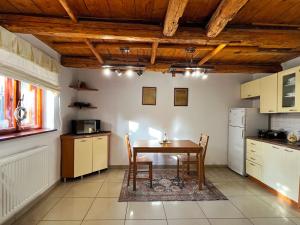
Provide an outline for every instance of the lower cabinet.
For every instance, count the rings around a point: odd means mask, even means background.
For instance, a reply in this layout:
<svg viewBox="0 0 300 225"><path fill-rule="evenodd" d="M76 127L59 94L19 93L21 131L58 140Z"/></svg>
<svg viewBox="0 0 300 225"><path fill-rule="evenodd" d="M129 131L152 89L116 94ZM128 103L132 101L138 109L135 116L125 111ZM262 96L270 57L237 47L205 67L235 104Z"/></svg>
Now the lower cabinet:
<svg viewBox="0 0 300 225"><path fill-rule="evenodd" d="M299 201L299 189L300 167L300 151L293 149L285 147L267 143L254 141L260 144L252 145L248 144L249 143L253 143L253 140L247 139L247 151L246 170L247 174L257 179L287 197L297 202ZM253 153L253 151L260 152L261 155L251 157L251 153Z"/></svg>
<svg viewBox="0 0 300 225"><path fill-rule="evenodd" d="M87 135L83 136L65 135L61 135L61 158L62 178L73 178L81 176L97 171L108 168L109 142L109 135Z"/></svg>

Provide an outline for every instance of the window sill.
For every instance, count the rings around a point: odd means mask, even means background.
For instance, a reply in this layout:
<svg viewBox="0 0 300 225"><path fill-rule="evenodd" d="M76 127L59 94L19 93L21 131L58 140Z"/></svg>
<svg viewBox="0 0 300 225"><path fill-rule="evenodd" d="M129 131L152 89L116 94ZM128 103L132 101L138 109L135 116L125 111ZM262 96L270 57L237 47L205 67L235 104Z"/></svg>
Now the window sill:
<svg viewBox="0 0 300 225"><path fill-rule="evenodd" d="M57 131L57 129L35 129L31 130L23 131L19 132L3 134L0 134L0 142L9 140L14 139L20 138L28 136L31 136L39 134L47 133Z"/></svg>

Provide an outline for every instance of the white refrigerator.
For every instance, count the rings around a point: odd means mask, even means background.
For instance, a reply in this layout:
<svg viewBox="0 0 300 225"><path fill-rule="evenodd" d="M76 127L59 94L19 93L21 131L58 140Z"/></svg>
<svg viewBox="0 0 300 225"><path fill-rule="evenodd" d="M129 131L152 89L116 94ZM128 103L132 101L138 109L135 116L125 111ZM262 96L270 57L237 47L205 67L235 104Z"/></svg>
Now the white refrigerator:
<svg viewBox="0 0 300 225"><path fill-rule="evenodd" d="M257 136L258 129L268 129L268 115L264 114L260 114L258 108L231 108L229 114L229 121L228 144L228 167L232 170L241 175L246 176L246 170L245 166L246 162L246 137L251 136Z"/></svg>

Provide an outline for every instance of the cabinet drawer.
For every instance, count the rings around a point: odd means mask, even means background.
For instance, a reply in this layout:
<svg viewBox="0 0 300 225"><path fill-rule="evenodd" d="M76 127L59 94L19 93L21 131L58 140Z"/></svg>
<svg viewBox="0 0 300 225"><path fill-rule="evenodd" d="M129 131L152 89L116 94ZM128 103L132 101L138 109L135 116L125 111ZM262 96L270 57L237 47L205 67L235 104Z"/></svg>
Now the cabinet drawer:
<svg viewBox="0 0 300 225"><path fill-rule="evenodd" d="M247 160L251 161L252 162L256 163L260 165L262 165L263 162L262 157L262 156L255 153L250 150L251 151L247 151Z"/></svg>
<svg viewBox="0 0 300 225"><path fill-rule="evenodd" d="M261 142L255 141L256 140L247 139L247 154L250 153L258 155L260 155L260 157L262 153L261 148Z"/></svg>
<svg viewBox="0 0 300 225"><path fill-rule="evenodd" d="M251 176L259 180L261 180L262 174L262 169L261 165L255 163L248 160L246 160L246 173Z"/></svg>

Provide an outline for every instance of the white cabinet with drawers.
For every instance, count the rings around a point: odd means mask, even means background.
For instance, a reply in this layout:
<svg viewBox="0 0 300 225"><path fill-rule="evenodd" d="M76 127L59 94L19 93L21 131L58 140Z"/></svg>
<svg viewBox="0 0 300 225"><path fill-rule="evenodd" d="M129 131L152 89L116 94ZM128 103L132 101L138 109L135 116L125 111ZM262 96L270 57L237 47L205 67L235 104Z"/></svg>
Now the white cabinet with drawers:
<svg viewBox="0 0 300 225"><path fill-rule="evenodd" d="M264 183L278 192L291 199L298 202L299 198L299 189L300 167L300 150L297 150L282 146L274 144L258 141L247 139L247 150L246 171L249 175Z"/></svg>

